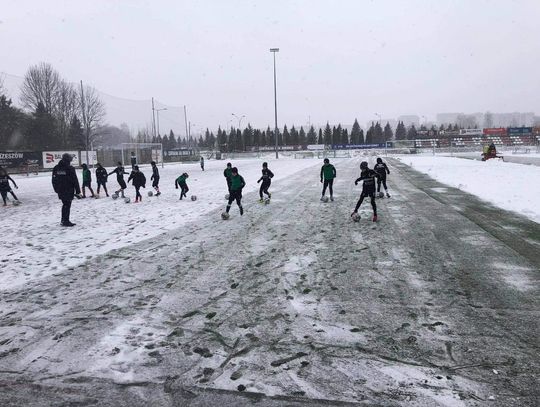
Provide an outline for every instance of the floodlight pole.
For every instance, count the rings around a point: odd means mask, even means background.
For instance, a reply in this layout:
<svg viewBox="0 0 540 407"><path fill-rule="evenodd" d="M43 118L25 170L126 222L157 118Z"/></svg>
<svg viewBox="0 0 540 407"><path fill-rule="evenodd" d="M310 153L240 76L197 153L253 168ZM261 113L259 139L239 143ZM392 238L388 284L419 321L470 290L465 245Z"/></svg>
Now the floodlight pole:
<svg viewBox="0 0 540 407"><path fill-rule="evenodd" d="M154 99L152 96L152 117L153 123L152 121L153 129L153 136L156 137L156 129L155 114Z"/></svg>
<svg viewBox="0 0 540 407"><path fill-rule="evenodd" d="M274 91L275 113L275 149L276 159L278 159L279 158L278 153L278 134L277 113L277 96L276 75L276 61L275 56L276 52L279 52L279 48L271 48L269 51L273 53L274 83Z"/></svg>
<svg viewBox="0 0 540 407"><path fill-rule="evenodd" d="M167 108L164 108L160 109L155 109L155 110L157 114L157 136L161 135L160 134L160 130L159 113L160 111L167 110ZM155 134L154 135L155 137Z"/></svg>

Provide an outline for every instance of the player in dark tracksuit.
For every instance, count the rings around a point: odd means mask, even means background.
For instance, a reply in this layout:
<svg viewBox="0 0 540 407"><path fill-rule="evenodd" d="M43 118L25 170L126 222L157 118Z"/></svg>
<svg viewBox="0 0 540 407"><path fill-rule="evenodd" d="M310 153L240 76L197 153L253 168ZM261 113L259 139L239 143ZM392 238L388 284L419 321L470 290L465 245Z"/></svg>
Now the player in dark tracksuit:
<svg viewBox="0 0 540 407"><path fill-rule="evenodd" d="M231 190L231 183L232 169L232 165L229 161L229 163L227 163L226 168L223 173L226 179L228 187L229 194L230 196Z"/></svg>
<svg viewBox="0 0 540 407"><path fill-rule="evenodd" d="M242 176L238 174L238 170L235 166L231 170L231 178L230 195L228 201L227 208L226 206L226 211L228 214L231 207L232 202L236 200L238 206L240 211L240 215L243 215L244 212L241 201L242 197L242 188L246 185L245 181Z"/></svg>
<svg viewBox="0 0 540 407"><path fill-rule="evenodd" d="M73 158L69 153L64 153L59 163L53 168L52 175L52 183L54 190L63 204L62 209L61 225L67 227L75 226L75 224L70 221L70 208L74 197L81 198L79 182L74 167L70 165Z"/></svg>
<svg viewBox="0 0 540 407"><path fill-rule="evenodd" d="M274 176L274 175L271 170L268 169L268 165L265 161L262 165L263 166L262 170L262 174L261 178L256 182L259 183L262 181L259 191L260 198L260 202L263 202L263 193L267 195L269 199L270 197L271 199L271 194L268 190L271 184L271 180Z"/></svg>
<svg viewBox="0 0 540 407"><path fill-rule="evenodd" d="M92 194L91 197L94 198L95 196L94 192L91 186L91 172L88 168L87 164L82 164L82 177L83 181L82 186L82 197L86 199L86 188L88 188Z"/></svg>
<svg viewBox="0 0 540 407"><path fill-rule="evenodd" d="M156 196L158 196L161 194L159 188L159 184L160 176L158 168L155 161L151 161L152 173L151 179L153 182L152 181L152 186L156 191Z"/></svg>
<svg viewBox="0 0 540 407"><path fill-rule="evenodd" d="M124 175L130 174L126 172L123 167L121 162L118 162L117 167L107 175L116 174L117 178L117 181L120 187L119 191L115 191L116 194L120 193L122 198L123 196L124 198L124 191L127 187L126 183L124 180Z"/></svg>
<svg viewBox="0 0 540 407"><path fill-rule="evenodd" d="M140 187L145 188L146 183L146 179L144 175L139 169L138 165L134 165L131 173L129 177L127 182L128 182L132 181L132 185L135 187L136 193L136 198L135 203L142 202L142 196L140 193Z"/></svg>
<svg viewBox="0 0 540 407"><path fill-rule="evenodd" d="M375 178L379 178L378 173L368 168L368 163L364 161L360 164L361 174L359 178L355 180L355 185L358 185L358 182L363 181L363 187L362 192L354 210L351 216L353 216L358 213L358 210L362 203L365 197L370 197L373 210L373 222L377 221L377 209L375 201Z"/></svg>
<svg viewBox="0 0 540 407"><path fill-rule="evenodd" d="M383 161L381 157L377 158L377 163L374 167L374 170L378 173L379 177L377 180L377 193L382 197L380 194L381 182L386 192L386 195L389 199L390 197L386 183L386 178L387 174L391 174L386 164Z"/></svg>
<svg viewBox="0 0 540 407"><path fill-rule="evenodd" d="M17 197L9 185L9 181L11 181L16 190L18 187L15 182L7 173L5 169L0 168L0 193L2 197L3 201L3 206L7 206L7 197L8 191L12 195L14 199L18 202L18 198Z"/></svg>
<svg viewBox="0 0 540 407"><path fill-rule="evenodd" d="M108 174L106 169L99 163L97 163L96 166L96 170L95 172L97 184L97 194L99 195L100 191L100 187L104 187L103 188L108 198L108 191L106 185L108 177Z"/></svg>
<svg viewBox="0 0 540 407"><path fill-rule="evenodd" d="M320 182L323 183L323 188L322 192L321 201L324 200L325 194L328 187L330 195L330 200L333 201L333 181L335 177L336 179L337 173L335 167L329 163L329 159L325 157L323 166L321 167L320 178Z"/></svg>
<svg viewBox="0 0 540 407"><path fill-rule="evenodd" d="M204 170L204 166L205 164L204 159L201 155L200 160L200 166L202 170L203 172Z"/></svg>
<svg viewBox="0 0 540 407"><path fill-rule="evenodd" d="M189 190L188 186L186 181L189 176L187 173L183 173L182 175L178 177L175 181L175 187L176 189L181 188L181 194L179 200L182 200L184 196L185 197L187 198L186 194Z"/></svg>

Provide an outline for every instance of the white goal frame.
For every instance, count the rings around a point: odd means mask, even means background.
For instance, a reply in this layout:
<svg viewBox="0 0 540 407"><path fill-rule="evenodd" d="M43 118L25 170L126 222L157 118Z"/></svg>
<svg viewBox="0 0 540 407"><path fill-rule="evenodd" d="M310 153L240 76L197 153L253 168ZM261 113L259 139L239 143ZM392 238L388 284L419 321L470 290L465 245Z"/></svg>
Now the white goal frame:
<svg viewBox="0 0 540 407"><path fill-rule="evenodd" d="M164 162L163 147L162 143L139 143L134 142L130 143L121 143L122 159L122 163L125 167L125 157L124 153L127 151L138 151L142 148L150 148L151 152L152 158L159 165L159 160L157 156L155 160L153 157L153 153L155 150L159 150L161 155L161 163L162 169L164 166Z"/></svg>

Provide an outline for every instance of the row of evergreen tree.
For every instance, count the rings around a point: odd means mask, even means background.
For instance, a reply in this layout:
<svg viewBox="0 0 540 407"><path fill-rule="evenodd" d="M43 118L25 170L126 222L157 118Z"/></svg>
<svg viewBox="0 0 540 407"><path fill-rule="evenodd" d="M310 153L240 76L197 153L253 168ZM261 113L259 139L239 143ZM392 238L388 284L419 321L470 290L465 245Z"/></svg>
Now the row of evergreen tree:
<svg viewBox="0 0 540 407"><path fill-rule="evenodd" d="M340 124L331 127L328 122L324 129L310 126L306 133L302 125L298 130L294 125L290 129L285 125L283 130L278 129L278 146L300 146L320 144L329 145L346 145L379 144L394 140L412 140L419 137L418 130L429 130L423 125L417 130L413 124L408 129L402 121L398 123L395 132L387 121L384 129L379 122L373 122L370 128L365 133L356 119L350 132ZM191 138L187 139L176 138L172 130L168 135L153 137L150 141L154 143L162 143L165 150L177 148L194 148L215 149L223 152L244 151L256 150L262 148L275 146L275 130L269 127L265 130L255 129L249 125L242 130L232 127L228 131L218 128L216 135L208 129L196 139ZM457 130L457 126L450 126L437 129L433 126L430 130Z"/></svg>

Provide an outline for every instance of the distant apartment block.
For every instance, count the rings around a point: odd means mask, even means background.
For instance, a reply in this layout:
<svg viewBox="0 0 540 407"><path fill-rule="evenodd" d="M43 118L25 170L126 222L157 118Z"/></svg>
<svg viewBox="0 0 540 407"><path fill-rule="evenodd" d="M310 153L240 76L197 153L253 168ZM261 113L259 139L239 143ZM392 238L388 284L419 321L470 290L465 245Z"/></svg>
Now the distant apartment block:
<svg viewBox="0 0 540 407"><path fill-rule="evenodd" d="M472 117L478 127L519 127L523 126L528 127L533 126L535 121L535 116L533 112L527 112L523 113L519 112L507 113L482 113L476 112L474 113L440 113L436 115L436 120L438 125L458 124L458 125Z"/></svg>

